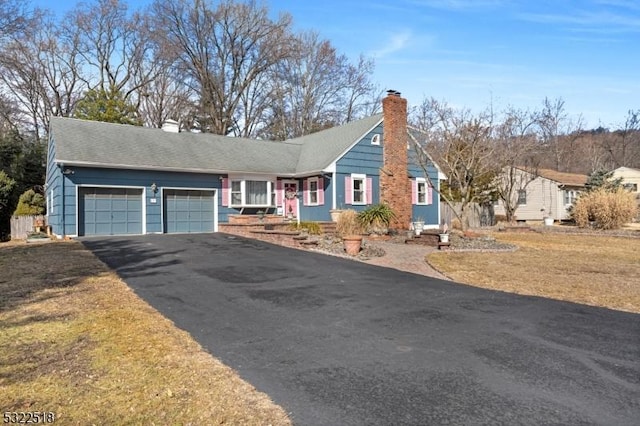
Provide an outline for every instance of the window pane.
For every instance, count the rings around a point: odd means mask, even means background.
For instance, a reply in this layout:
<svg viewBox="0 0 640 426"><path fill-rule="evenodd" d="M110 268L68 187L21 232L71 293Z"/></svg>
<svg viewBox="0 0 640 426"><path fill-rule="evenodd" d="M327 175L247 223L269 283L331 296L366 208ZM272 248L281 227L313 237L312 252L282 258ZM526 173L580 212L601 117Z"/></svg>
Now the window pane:
<svg viewBox="0 0 640 426"><path fill-rule="evenodd" d="M269 205L268 201L269 199L268 195L267 182L265 181L246 181L246 201L248 205Z"/></svg>
<svg viewBox="0 0 640 426"><path fill-rule="evenodd" d="M362 179L353 179L353 202L356 203L364 203L364 180Z"/></svg>
<svg viewBox="0 0 640 426"><path fill-rule="evenodd" d="M318 202L318 182L314 180L309 180L308 183L309 199L309 203L312 204L317 204Z"/></svg>
<svg viewBox="0 0 640 426"><path fill-rule="evenodd" d="M417 185L417 191L418 201L417 199L418 204L426 204L426 183L424 182L418 182Z"/></svg>
<svg viewBox="0 0 640 426"><path fill-rule="evenodd" d="M526 191L524 190L519 190L518 193L518 199L517 204L520 205L525 205L526 203Z"/></svg>
<svg viewBox="0 0 640 426"><path fill-rule="evenodd" d="M240 192L241 190L241 181L232 181L231 184L231 191L236 192Z"/></svg>

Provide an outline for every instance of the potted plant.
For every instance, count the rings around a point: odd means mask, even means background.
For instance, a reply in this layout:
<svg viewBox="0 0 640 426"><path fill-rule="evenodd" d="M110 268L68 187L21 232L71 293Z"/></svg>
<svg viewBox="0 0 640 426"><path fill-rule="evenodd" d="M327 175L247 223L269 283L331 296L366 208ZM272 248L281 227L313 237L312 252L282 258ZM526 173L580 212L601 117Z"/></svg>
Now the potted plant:
<svg viewBox="0 0 640 426"><path fill-rule="evenodd" d="M337 234L342 238L345 250L348 254L353 256L358 254L361 248L362 242L362 228L358 217L358 213L354 210L349 209L344 211L339 217L336 227Z"/></svg>
<svg viewBox="0 0 640 426"><path fill-rule="evenodd" d="M358 218L363 229L371 234L380 236L388 234L390 223L396 216L393 210L385 202L380 204L374 205L359 213Z"/></svg>
<svg viewBox="0 0 640 426"><path fill-rule="evenodd" d="M417 236L421 235L421 233L424 228L424 219L423 221L422 217L419 217L414 221L413 222L413 226L416 237Z"/></svg>
<svg viewBox="0 0 640 426"><path fill-rule="evenodd" d="M445 223L444 223L442 228L442 232L439 234L440 242L444 243L448 243L449 242L448 225Z"/></svg>

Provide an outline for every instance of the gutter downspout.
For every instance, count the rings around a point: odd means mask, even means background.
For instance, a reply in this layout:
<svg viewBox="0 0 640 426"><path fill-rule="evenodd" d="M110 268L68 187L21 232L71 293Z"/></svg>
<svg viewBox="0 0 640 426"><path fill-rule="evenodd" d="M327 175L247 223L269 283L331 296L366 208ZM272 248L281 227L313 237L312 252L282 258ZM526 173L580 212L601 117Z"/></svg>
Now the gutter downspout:
<svg viewBox="0 0 640 426"><path fill-rule="evenodd" d="M337 187L336 172L334 171L333 170L331 179L332 181L332 209L335 210L337 209L337 199L336 201L337 195Z"/></svg>
<svg viewBox="0 0 640 426"><path fill-rule="evenodd" d="M60 222L61 224L61 238L65 239L64 238L66 234L65 217L66 204L65 201L65 176L63 172L64 168L64 164L59 162L58 168L59 166L59 171L61 178L61 200L62 200L60 212L61 214L61 218Z"/></svg>

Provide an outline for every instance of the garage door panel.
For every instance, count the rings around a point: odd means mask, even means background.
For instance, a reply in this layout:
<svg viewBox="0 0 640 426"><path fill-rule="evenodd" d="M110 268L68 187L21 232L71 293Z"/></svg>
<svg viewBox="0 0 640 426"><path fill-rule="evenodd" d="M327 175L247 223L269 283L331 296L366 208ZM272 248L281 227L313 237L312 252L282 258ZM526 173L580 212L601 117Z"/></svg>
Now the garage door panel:
<svg viewBox="0 0 640 426"><path fill-rule="evenodd" d="M102 188L81 187L79 191L79 235L109 235L142 234L142 189Z"/></svg>
<svg viewBox="0 0 640 426"><path fill-rule="evenodd" d="M164 203L165 231L168 233L190 233L213 232L215 224L215 191L189 190L165 190L164 197Z"/></svg>

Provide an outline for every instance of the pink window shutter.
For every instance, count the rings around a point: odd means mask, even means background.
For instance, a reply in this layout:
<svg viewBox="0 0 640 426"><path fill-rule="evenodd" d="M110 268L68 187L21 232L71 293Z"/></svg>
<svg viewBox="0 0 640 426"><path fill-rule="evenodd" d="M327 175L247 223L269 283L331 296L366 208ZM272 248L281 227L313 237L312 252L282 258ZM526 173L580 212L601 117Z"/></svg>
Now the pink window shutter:
<svg viewBox="0 0 640 426"><path fill-rule="evenodd" d="M411 183L411 188L412 192L411 196L412 201L410 202L414 205L417 204L418 200L417 194L418 184L416 180L412 180Z"/></svg>
<svg viewBox="0 0 640 426"><path fill-rule="evenodd" d="M222 189L221 202L222 206L228 206L229 204L230 193L229 190L229 179L227 178L223 178L222 181Z"/></svg>
<svg viewBox="0 0 640 426"><path fill-rule="evenodd" d="M276 207L282 206L284 197L283 192L283 185L281 180L277 180L276 183Z"/></svg>
<svg viewBox="0 0 640 426"><path fill-rule="evenodd" d="M303 182L303 205L305 206L309 205L309 200L308 179L304 179Z"/></svg>
<svg viewBox="0 0 640 426"><path fill-rule="evenodd" d="M318 204L320 205L324 205L324 178L320 177L318 181Z"/></svg>
<svg viewBox="0 0 640 426"><path fill-rule="evenodd" d="M350 176L346 176L345 179L345 204L352 204L353 202L353 193L352 195L353 189L352 184L352 180Z"/></svg>
<svg viewBox="0 0 640 426"><path fill-rule="evenodd" d="M373 187L372 178L366 178L366 204L372 204L373 200L372 197Z"/></svg>
<svg viewBox="0 0 640 426"><path fill-rule="evenodd" d="M427 204L431 205L432 203L433 205L433 189L430 184L427 187Z"/></svg>

